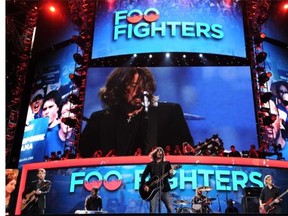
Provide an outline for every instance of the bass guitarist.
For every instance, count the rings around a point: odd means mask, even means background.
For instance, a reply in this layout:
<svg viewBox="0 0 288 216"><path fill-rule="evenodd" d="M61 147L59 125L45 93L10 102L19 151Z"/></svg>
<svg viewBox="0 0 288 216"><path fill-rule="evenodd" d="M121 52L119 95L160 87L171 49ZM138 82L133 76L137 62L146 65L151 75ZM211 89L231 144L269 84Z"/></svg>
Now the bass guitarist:
<svg viewBox="0 0 288 216"><path fill-rule="evenodd" d="M280 204L282 200L279 198L281 194L280 195L280 191L279 187L278 187L273 184L273 180L271 175L266 175L264 178L264 188L262 188L259 199L259 204L260 204L259 208L259 212L263 214L281 214L281 208Z"/></svg>
<svg viewBox="0 0 288 216"><path fill-rule="evenodd" d="M157 147L156 149L152 151L149 155L152 161L146 165L146 167L141 177L141 181L140 192L147 194L147 198L146 200L150 201L150 213L157 213L157 208L160 214L161 212L161 201L163 202L167 210L167 213L172 213L173 209L171 196L169 192L171 188L167 178L172 178L173 174L173 170L170 162L165 160L164 151L161 147ZM150 180L146 182L146 178L150 175ZM161 176L165 176L163 180ZM158 183L159 179L161 179ZM156 184L153 183L156 182Z"/></svg>
<svg viewBox="0 0 288 216"><path fill-rule="evenodd" d="M51 187L51 181L45 179L46 174L46 170L42 168L39 168L37 174L37 179L32 181L27 187L23 193L22 194L21 215L27 215L31 216L42 215L45 213L46 205L46 196L49 192Z"/></svg>

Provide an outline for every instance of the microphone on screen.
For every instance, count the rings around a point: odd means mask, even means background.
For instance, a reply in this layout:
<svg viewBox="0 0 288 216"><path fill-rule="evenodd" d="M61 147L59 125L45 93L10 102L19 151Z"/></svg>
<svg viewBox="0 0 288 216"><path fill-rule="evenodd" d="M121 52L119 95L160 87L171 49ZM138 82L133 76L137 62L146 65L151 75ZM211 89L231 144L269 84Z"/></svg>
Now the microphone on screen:
<svg viewBox="0 0 288 216"><path fill-rule="evenodd" d="M148 108L150 104L149 99L149 92L147 91L143 91L142 96L143 96L143 100L142 105L144 106L144 110L147 114L148 111Z"/></svg>

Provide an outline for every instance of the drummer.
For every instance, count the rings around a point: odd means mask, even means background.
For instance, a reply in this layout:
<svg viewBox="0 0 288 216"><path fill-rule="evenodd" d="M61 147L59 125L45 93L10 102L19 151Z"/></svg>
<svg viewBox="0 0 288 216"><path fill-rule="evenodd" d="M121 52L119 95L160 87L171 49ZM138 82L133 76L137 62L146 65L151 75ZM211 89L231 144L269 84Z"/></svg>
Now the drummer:
<svg viewBox="0 0 288 216"><path fill-rule="evenodd" d="M212 203L211 202L204 194L203 196L203 191L207 191L206 189L209 187L198 187L195 192L195 196L193 197L191 202L192 204L192 211L195 213L209 213L210 211L210 209L208 205ZM209 188L210 190L210 187Z"/></svg>

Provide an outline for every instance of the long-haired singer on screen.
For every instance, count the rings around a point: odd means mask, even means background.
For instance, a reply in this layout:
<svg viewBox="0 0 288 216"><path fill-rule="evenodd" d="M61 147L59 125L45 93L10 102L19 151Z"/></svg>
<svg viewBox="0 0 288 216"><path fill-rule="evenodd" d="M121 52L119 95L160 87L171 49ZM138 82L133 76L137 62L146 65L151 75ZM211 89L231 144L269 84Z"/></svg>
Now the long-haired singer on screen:
<svg viewBox="0 0 288 216"><path fill-rule="evenodd" d="M174 146L187 142L193 146L194 143L180 105L175 103L159 102L158 97L154 95L156 88L156 84L153 76L150 70L145 67L131 67L125 68L120 67L113 70L108 77L105 86L100 89L99 94L104 109L93 113L87 123L81 135L79 147L82 157L91 157L95 151L102 150L104 155L108 154L112 151L114 156L125 156L134 155L136 149L140 147L144 155L148 154L154 146L159 146L163 148L169 144L174 150Z"/></svg>

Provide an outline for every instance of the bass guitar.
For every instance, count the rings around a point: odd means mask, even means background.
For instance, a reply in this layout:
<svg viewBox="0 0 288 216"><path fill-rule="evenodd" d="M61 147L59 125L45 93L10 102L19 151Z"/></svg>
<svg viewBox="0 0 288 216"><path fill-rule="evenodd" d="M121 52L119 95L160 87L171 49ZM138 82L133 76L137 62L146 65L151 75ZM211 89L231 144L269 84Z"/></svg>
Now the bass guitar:
<svg viewBox="0 0 288 216"><path fill-rule="evenodd" d="M25 197L22 202L20 208L22 212L27 211L32 207L35 202L37 202L36 191L38 190L33 190L33 191L25 195ZM37 189L40 190L49 185L50 183L51 182L46 182L39 188Z"/></svg>
<svg viewBox="0 0 288 216"><path fill-rule="evenodd" d="M265 206L260 206L259 209L259 213L263 214L267 214L276 207L272 205L276 204L275 203L275 201L276 199L271 198L263 205ZM278 197L276 198L279 199L285 195L287 192L288 194L288 189Z"/></svg>
<svg viewBox="0 0 288 216"><path fill-rule="evenodd" d="M140 195L143 200L148 201L152 200L155 195L158 191L163 188L163 185L160 187L159 183L167 176L169 175L169 172L167 172L160 177L156 176L152 177L149 181L145 182L147 183L144 185L140 185L139 190ZM175 170L176 170L182 167L182 165L172 165L172 169ZM149 191L145 191L144 188L146 184L149 188Z"/></svg>

